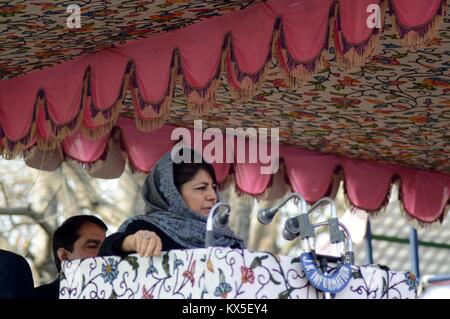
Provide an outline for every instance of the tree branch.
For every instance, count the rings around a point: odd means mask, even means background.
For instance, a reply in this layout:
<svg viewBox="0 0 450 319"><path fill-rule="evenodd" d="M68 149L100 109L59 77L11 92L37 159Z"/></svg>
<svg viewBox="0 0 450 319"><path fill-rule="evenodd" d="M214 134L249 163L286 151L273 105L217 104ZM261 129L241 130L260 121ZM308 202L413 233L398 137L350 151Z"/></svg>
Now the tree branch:
<svg viewBox="0 0 450 319"><path fill-rule="evenodd" d="M4 200L5 200L5 204L6 206L10 206L10 203L8 194L7 194L5 186L3 182L0 182L0 187L3 194Z"/></svg>
<svg viewBox="0 0 450 319"><path fill-rule="evenodd" d="M31 205L23 207L6 208L8 207L0 207L0 215L17 216L25 216L31 218L45 231L47 235L51 238L53 233L53 228L49 223L44 220L43 219L43 214L39 213L32 209Z"/></svg>
<svg viewBox="0 0 450 319"><path fill-rule="evenodd" d="M90 178L78 167L74 164L69 162L65 164L67 168L71 170L79 182L78 186L82 188L83 192L87 195L84 197L88 200L87 205L81 205L80 208L84 208L99 213L103 217L108 220L108 222L115 224L119 224L125 220L128 216L121 208L116 205L111 203L100 196L95 188L91 183ZM108 214L102 213L102 209L108 211Z"/></svg>

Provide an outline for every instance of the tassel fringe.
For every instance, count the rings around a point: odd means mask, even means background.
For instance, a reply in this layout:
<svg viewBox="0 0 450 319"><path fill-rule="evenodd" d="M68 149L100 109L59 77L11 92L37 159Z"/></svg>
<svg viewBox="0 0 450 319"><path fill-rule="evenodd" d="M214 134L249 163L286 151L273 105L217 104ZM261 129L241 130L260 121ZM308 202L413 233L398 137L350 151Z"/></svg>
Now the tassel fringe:
<svg viewBox="0 0 450 319"><path fill-rule="evenodd" d="M441 4L433 18L428 22L418 27L414 28L409 28L401 24L397 16L394 11L394 17L395 22L393 25L396 31L399 36L402 46L412 49L415 49L428 46L432 44L433 40L442 24L446 15L448 5L446 0L442 0ZM391 7L393 12L393 8Z"/></svg>

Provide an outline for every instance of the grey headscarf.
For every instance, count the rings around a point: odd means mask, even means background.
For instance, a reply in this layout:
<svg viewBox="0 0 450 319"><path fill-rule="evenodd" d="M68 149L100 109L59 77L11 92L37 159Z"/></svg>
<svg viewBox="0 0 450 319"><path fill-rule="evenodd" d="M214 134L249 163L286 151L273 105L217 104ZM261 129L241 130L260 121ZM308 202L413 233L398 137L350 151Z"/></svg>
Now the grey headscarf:
<svg viewBox="0 0 450 319"><path fill-rule="evenodd" d="M143 220L154 225L166 234L177 243L187 248L201 248L205 247L206 222L208 218L189 209L185 203L174 183L173 168L173 162L171 158L171 152L168 152L159 160L146 179L142 189L142 195L146 205L146 210L145 214L135 216L127 220L119 227L119 231L123 231L134 221L139 220ZM215 246L228 247L230 246L244 248L244 244L242 239L238 238L231 229L227 227L226 229L214 229Z"/></svg>

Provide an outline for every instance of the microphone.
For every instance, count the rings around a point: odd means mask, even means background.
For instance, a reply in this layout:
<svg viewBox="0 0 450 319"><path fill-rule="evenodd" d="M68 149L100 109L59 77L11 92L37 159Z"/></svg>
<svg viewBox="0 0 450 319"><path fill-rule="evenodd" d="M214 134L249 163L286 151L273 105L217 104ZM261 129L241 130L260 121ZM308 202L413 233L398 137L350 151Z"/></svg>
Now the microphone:
<svg viewBox="0 0 450 319"><path fill-rule="evenodd" d="M214 215L213 222L214 226L218 228L225 228L228 224L230 214L228 209L227 211L223 212L220 212Z"/></svg>
<svg viewBox="0 0 450 319"><path fill-rule="evenodd" d="M213 246L214 242L214 235L213 233L214 227L221 228L225 228L228 223L231 208L227 203L223 202L217 202L211 209L208 216L207 220L206 231L205 243L205 247L209 247ZM216 213L221 206L226 206L226 211L221 213L217 214Z"/></svg>
<svg viewBox="0 0 450 319"><path fill-rule="evenodd" d="M287 202L293 198L297 198L301 202L302 206L302 211L305 210L306 206L306 202L302 196L297 193L291 193L286 199L279 204L272 208L268 209L264 209L260 210L257 214L257 218L260 223L263 224L267 224L271 222L276 214Z"/></svg>
<svg viewBox="0 0 450 319"><path fill-rule="evenodd" d="M260 223L265 225L270 223L271 222L278 211L279 209L278 207L274 207L274 208L267 209L263 209L257 212L257 218Z"/></svg>
<svg viewBox="0 0 450 319"><path fill-rule="evenodd" d="M313 225L309 222L308 216L305 212L295 217L290 218L286 220L284 228L282 234L285 239L291 241L300 236L303 239L307 238L311 238L315 237Z"/></svg>
<svg viewBox="0 0 450 319"><path fill-rule="evenodd" d="M284 227L282 231L282 235L285 240L291 241L298 237L300 235L299 232L299 223L297 218L295 217L287 219Z"/></svg>

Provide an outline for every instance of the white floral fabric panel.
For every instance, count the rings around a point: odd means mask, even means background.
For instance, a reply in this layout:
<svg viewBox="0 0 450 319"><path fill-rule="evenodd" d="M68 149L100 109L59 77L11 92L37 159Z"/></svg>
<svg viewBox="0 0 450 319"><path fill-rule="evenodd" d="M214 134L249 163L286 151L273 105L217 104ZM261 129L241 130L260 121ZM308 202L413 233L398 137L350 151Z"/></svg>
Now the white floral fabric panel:
<svg viewBox="0 0 450 319"><path fill-rule="evenodd" d="M310 285L301 267L299 258L275 255L268 253L217 247L201 249L165 251L162 256L144 258L133 254L123 258L114 256L90 258L64 262L62 268L60 291L60 299L106 299L110 298L127 299L151 299L155 298L176 299L234 299L238 298L259 299L297 298L306 299L323 298L323 294ZM417 284L415 277L409 272L390 271L386 267L372 266L352 266L352 278L344 290L338 293L335 298L394 299L416 298ZM334 271L331 264L328 272Z"/></svg>

